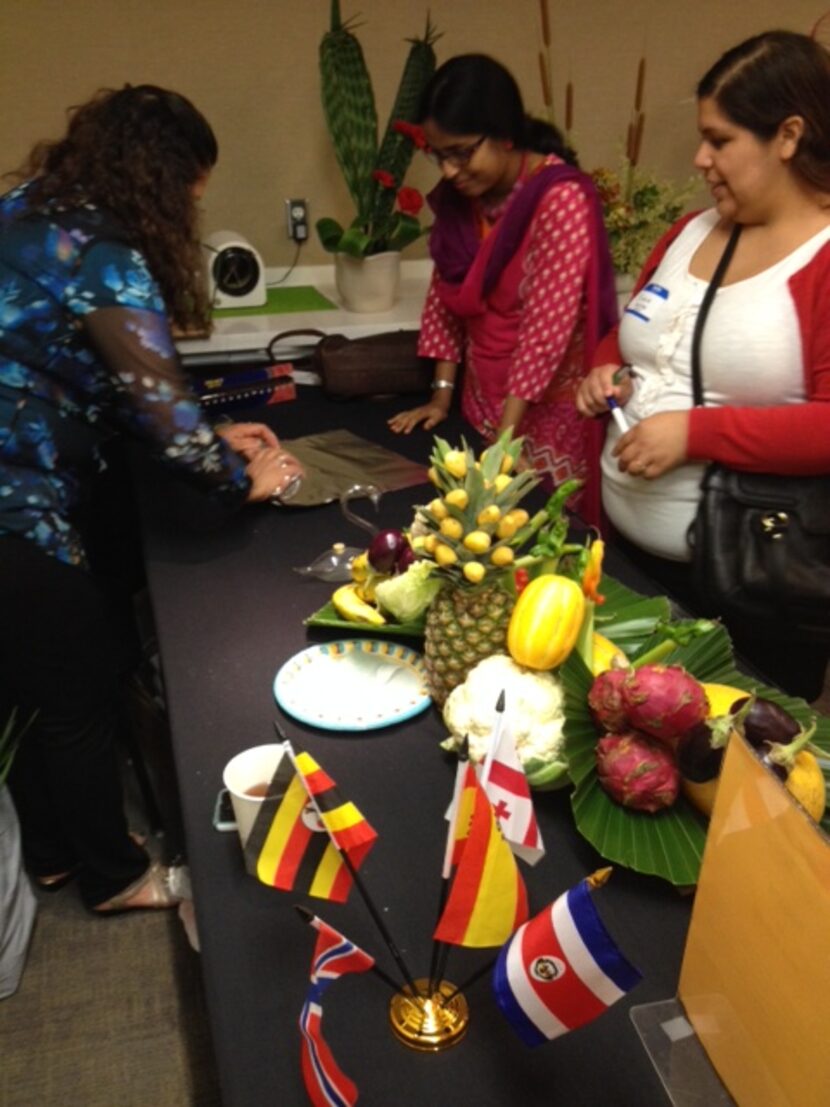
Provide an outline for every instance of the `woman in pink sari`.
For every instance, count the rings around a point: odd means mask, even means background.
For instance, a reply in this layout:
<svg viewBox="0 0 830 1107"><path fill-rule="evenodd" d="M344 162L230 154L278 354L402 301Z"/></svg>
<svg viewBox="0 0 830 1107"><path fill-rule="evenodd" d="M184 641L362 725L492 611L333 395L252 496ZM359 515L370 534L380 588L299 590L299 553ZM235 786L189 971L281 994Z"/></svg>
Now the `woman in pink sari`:
<svg viewBox="0 0 830 1107"><path fill-rule="evenodd" d="M424 93L421 115L428 152L441 169L443 179L428 197L435 216L429 244L435 267L421 321L420 353L436 361L431 401L390 419L391 429L407 434L420 425L429 431L447 417L460 364L464 364L462 416L489 442L508 428L525 437L524 462L544 472L555 486L575 476L586 482L579 499L571 501L589 523L599 523L598 430L577 416L573 398L597 343L617 320L612 271L599 201L592 183L553 126L526 116L516 81L499 63L483 55L462 55L441 65Z"/></svg>

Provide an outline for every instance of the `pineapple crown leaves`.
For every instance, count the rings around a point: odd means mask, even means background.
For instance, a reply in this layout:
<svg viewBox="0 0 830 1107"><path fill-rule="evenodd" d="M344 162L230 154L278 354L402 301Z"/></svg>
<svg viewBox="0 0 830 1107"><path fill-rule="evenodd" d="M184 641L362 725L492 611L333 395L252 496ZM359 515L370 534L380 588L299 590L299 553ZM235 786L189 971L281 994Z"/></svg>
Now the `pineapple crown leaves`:
<svg viewBox="0 0 830 1107"><path fill-rule="evenodd" d="M416 516L421 531L432 535L443 550L444 560L439 557L439 550L429 545L416 547L416 555L439 563L438 572L450 580L474 586L498 576L505 577L512 571L513 553L528 541L548 517L544 510L530 518L526 512L516 515L517 505L540 480L533 471L511 473L521 452L522 439L513 440L508 432L477 458L464 438L459 449L437 436L434 440L430 476L441 495L440 500L417 509ZM478 564L478 580L466 575L471 563ZM510 551L499 555L498 550Z"/></svg>
<svg viewBox="0 0 830 1107"><path fill-rule="evenodd" d="M396 121L414 122L422 93L435 69L434 43L438 36L428 14L424 37L409 39L410 47L393 107L379 147L377 111L371 79L360 44L354 33L356 22L341 19L339 0L332 0L330 28L321 41L319 55L323 111L339 165L358 214L345 230L338 221L327 217L317 222L318 235L325 250L340 251L359 257L390 249L401 249L424 232L416 218L394 209L396 197L414 153L411 142L393 129ZM374 176L379 171L390 176L395 187L387 187Z"/></svg>

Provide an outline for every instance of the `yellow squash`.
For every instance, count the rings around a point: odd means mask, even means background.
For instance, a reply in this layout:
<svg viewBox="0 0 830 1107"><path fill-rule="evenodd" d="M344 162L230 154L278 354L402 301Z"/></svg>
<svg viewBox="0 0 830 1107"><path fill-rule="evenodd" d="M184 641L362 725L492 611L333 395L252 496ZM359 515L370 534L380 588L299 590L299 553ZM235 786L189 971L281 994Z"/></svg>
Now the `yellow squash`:
<svg viewBox="0 0 830 1107"><path fill-rule="evenodd" d="M746 691L735 687L717 683L703 683L702 686L706 695L709 706L707 717L713 719L730 713L732 705L738 700L748 695ZM680 787L683 795L705 817L710 819L716 796L719 777L703 782L693 782L681 776ZM730 737L735 732L731 730Z"/></svg>
<svg viewBox="0 0 830 1107"><path fill-rule="evenodd" d="M793 795L816 822L821 822L826 806L826 784L821 768L815 756L807 750L801 750L796 754L794 764L790 770L785 782L786 789Z"/></svg>
<svg viewBox="0 0 830 1107"><path fill-rule="evenodd" d="M543 671L555 668L565 661L577 641L585 610L585 599L581 588L575 581L556 574L543 574L530 582L522 591L515 605L508 628L507 644L510 655L519 664L532 669Z"/></svg>
<svg viewBox="0 0 830 1107"><path fill-rule="evenodd" d="M593 632L593 653L592 670L594 677L613 667L624 667L629 663L624 651L609 639L598 632Z"/></svg>
<svg viewBox="0 0 830 1107"><path fill-rule="evenodd" d="M746 697L750 694L744 690L735 687L717 683L703 683L702 685L709 705L708 718L716 718L731 713L732 705L738 700Z"/></svg>

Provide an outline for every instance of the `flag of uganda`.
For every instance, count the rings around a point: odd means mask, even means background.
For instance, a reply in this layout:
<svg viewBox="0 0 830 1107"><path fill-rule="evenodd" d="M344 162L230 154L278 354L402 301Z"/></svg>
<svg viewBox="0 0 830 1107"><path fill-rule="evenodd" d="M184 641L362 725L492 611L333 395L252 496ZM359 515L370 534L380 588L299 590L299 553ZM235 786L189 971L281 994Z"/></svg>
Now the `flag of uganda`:
<svg viewBox="0 0 830 1107"><path fill-rule="evenodd" d="M343 902L348 898L352 880L340 851L346 852L355 868L360 866L378 835L355 806L340 796L333 781L309 754L301 753L295 757L296 770L288 756L283 757L272 782L271 793L264 801L246 846L246 852L255 857L255 873L262 882L277 888L305 892L319 898Z"/></svg>

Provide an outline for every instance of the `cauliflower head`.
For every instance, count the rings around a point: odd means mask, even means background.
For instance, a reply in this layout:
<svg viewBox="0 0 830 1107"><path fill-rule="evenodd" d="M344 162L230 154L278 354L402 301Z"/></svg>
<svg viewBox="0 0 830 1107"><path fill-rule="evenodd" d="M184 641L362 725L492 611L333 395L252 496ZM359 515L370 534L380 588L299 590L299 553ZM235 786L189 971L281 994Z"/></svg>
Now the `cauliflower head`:
<svg viewBox="0 0 830 1107"><path fill-rule="evenodd" d="M564 728L564 696L560 680L555 674L527 669L519 665L506 655L498 654L485 659L472 669L465 681L451 692L444 704L443 719L451 735L441 745L448 750L458 749L466 736L469 740L470 757L479 762L485 757L496 720L496 701L503 688L505 695L505 717L511 728L519 756L530 784L537 788L558 786L567 783Z"/></svg>

